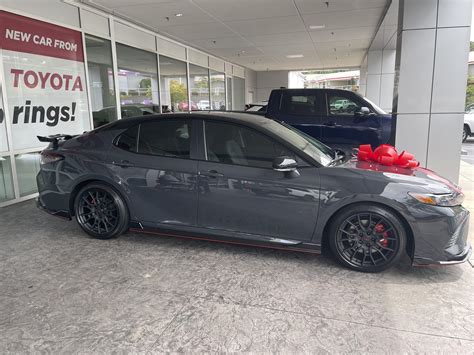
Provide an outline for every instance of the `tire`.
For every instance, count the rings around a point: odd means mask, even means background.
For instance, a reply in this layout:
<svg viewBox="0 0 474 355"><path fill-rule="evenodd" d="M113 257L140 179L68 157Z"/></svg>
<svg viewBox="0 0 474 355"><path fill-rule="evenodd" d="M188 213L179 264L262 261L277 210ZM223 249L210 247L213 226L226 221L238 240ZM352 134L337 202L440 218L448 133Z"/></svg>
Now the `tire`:
<svg viewBox="0 0 474 355"><path fill-rule="evenodd" d="M465 125L463 126L463 130L462 141L463 143L467 141L468 137L470 136L470 132L468 127Z"/></svg>
<svg viewBox="0 0 474 355"><path fill-rule="evenodd" d="M367 204L350 206L340 211L333 219L329 231L329 243L332 253L340 264L353 270L370 273L379 272L388 269L397 263L405 249L407 237L405 228L399 218L392 212L380 206Z"/></svg>
<svg viewBox="0 0 474 355"><path fill-rule="evenodd" d="M76 221L85 232L91 236L98 239L108 239L115 238L122 234L128 229L129 221L129 214L126 204L123 199L114 189L107 185L99 183L91 183L82 188L76 196L74 203L74 208Z"/></svg>

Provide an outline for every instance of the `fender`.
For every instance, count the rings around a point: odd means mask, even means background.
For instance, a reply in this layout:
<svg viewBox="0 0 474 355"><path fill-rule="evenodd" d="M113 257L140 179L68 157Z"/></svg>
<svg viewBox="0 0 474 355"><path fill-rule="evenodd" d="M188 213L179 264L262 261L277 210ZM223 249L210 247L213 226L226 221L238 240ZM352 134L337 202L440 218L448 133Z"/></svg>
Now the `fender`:
<svg viewBox="0 0 474 355"><path fill-rule="evenodd" d="M318 222L316 226L312 237L311 242L317 244L322 244L324 231L328 223L335 214L341 209L353 204L367 203L370 204L378 204L389 208L397 212L408 224L415 236L418 232L418 227L415 219L407 208L401 202L381 196L365 194L363 195L352 195L339 200L325 201L320 200L320 204Z"/></svg>

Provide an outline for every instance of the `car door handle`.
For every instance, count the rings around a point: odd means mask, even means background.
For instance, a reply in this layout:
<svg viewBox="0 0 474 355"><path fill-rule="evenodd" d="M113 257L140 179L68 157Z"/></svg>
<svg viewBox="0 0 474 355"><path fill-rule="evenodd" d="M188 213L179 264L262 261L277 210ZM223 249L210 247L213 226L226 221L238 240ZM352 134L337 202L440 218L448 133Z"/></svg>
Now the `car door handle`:
<svg viewBox="0 0 474 355"><path fill-rule="evenodd" d="M336 126L336 123L332 121L328 122L325 122L324 125L329 127L333 127Z"/></svg>
<svg viewBox="0 0 474 355"><path fill-rule="evenodd" d="M204 176L210 177L211 178L215 178L224 177L224 174L217 172L219 171L213 170L208 170L210 171L200 172L199 171L199 175Z"/></svg>
<svg viewBox="0 0 474 355"><path fill-rule="evenodd" d="M112 164L117 166L124 167L134 167L134 164L127 160L123 160L119 162L112 162Z"/></svg>

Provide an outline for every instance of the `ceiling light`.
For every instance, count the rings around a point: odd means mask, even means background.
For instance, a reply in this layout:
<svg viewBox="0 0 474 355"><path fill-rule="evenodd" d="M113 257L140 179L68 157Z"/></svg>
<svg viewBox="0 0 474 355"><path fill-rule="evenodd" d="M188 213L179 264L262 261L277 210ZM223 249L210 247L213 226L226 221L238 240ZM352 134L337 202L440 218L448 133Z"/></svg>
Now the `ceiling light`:
<svg viewBox="0 0 474 355"><path fill-rule="evenodd" d="M293 54L291 55L286 55L287 58L301 58L305 56L302 54Z"/></svg>
<svg viewBox="0 0 474 355"><path fill-rule="evenodd" d="M181 17L184 15L181 13L176 13L175 16L177 17Z"/></svg>
<svg viewBox="0 0 474 355"><path fill-rule="evenodd" d="M322 25L310 25L309 28L313 30L318 29L324 29L326 27L323 23Z"/></svg>

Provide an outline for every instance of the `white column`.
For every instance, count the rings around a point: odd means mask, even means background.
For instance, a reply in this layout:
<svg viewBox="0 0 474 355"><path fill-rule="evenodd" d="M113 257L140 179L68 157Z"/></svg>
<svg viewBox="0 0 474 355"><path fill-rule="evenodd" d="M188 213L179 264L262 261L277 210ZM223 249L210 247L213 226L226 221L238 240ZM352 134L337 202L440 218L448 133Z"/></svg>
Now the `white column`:
<svg viewBox="0 0 474 355"><path fill-rule="evenodd" d="M367 55L361 65L360 71L359 88L359 93L363 96L367 96L367 77L368 73L367 72L368 70Z"/></svg>
<svg viewBox="0 0 474 355"><path fill-rule="evenodd" d="M397 45L395 92L393 106L397 114L396 145L399 149L405 149L413 153L423 166L427 167L454 181L458 180L459 172L462 128L467 77L471 14L471 0L400 0L400 12Z"/></svg>
<svg viewBox="0 0 474 355"><path fill-rule="evenodd" d="M388 112L392 111L395 70L395 66L396 50L392 49L384 49L382 50L369 50L367 58L366 95L369 99Z"/></svg>

